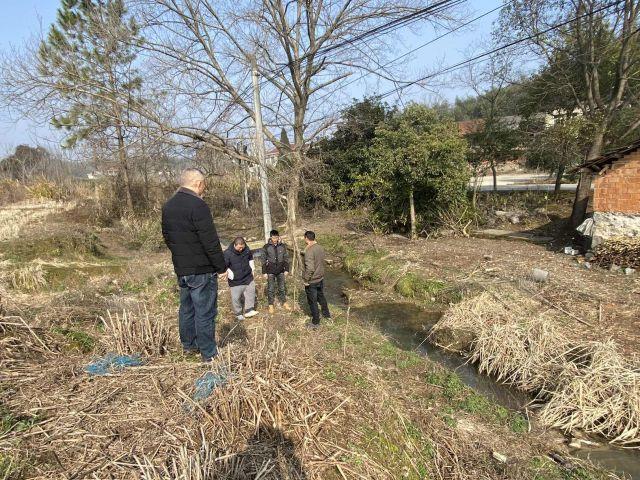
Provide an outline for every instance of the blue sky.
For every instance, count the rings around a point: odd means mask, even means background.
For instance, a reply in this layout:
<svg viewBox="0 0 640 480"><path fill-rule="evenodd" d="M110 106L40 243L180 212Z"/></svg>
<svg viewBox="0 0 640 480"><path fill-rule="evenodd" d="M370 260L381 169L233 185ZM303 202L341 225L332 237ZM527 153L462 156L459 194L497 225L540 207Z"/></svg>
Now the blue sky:
<svg viewBox="0 0 640 480"><path fill-rule="evenodd" d="M461 60L472 51L477 51L483 40L489 38L492 22L497 18L497 12L483 18L469 27L446 37L414 54L412 60L407 62L406 74L408 78L416 78L429 72ZM4 50L19 45L33 35L37 35L42 28L46 31L51 23L55 21L56 11L59 5L60 0L4 0L0 17L0 49ZM37 126L25 121L16 121L6 117L4 110L0 105L0 156L20 143L55 144L59 139L57 134L46 127ZM454 82L448 82L446 86L440 85L436 94L415 88L411 89L411 96L417 100L431 101L437 98L453 99L457 96L464 96L469 91ZM398 47L397 55L425 42L437 35L428 25L418 25L415 32L403 35L403 45ZM472 18L498 6L503 2L496 0L469 0L468 6ZM348 97L360 97L364 93L370 94L386 90L388 86L365 85L359 82L349 87ZM396 99L388 98L392 102Z"/></svg>

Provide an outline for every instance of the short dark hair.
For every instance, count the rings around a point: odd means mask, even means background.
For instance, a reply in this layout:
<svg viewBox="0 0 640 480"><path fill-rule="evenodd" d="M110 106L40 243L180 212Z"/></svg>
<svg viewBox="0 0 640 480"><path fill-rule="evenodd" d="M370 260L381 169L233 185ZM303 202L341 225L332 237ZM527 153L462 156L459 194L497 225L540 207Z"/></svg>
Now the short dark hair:
<svg viewBox="0 0 640 480"><path fill-rule="evenodd" d="M274 229L270 231L270 236L279 236L279 232L276 230Z"/></svg>
<svg viewBox="0 0 640 480"><path fill-rule="evenodd" d="M304 233L304 237L311 241L315 241L316 237L315 233L312 231L307 231Z"/></svg>
<svg viewBox="0 0 640 480"><path fill-rule="evenodd" d="M235 238L233 243L235 247L236 246L241 245L246 245L246 242L244 238L240 236L239 236Z"/></svg>

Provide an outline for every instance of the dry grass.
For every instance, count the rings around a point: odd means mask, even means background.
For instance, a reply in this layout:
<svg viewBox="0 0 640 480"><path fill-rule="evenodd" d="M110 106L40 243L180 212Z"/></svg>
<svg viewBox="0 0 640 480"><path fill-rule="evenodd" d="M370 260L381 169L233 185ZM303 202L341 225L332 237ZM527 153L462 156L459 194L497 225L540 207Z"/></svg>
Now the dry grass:
<svg viewBox="0 0 640 480"><path fill-rule="evenodd" d="M470 360L477 363L480 371L495 376L499 380L538 395L538 400L547 402L542 408L541 418L546 425L559 428L569 432L577 428L606 436L611 442L629 447L640 447L640 370L624 358L613 341L587 342L571 339L561 331L562 323L573 319L563 317L562 312L551 308L548 302L537 301L536 295L513 287L502 286L498 289L492 289L452 307L431 332L431 338L437 343L443 337L442 332L474 332L463 349Z"/></svg>
<svg viewBox="0 0 640 480"><path fill-rule="evenodd" d="M136 314L123 309L122 314L107 312L106 317L101 317L105 333L103 340L107 348L120 354L159 355L166 355L175 336L162 317L153 319L145 307Z"/></svg>
<svg viewBox="0 0 640 480"><path fill-rule="evenodd" d="M13 288L26 292L36 292L47 285L47 281L45 272L40 264L27 264L27 265L14 269L10 274L10 281Z"/></svg>
<svg viewBox="0 0 640 480"><path fill-rule="evenodd" d="M0 449L7 449L31 464L28 477L36 479L63 478L175 479L246 478L280 479L285 478L323 478L323 472L332 467L350 470L338 457L332 431L345 424L345 410L350 400L335 394L328 385L318 381L312 365L300 364L278 337L271 338L257 334L245 345L226 347L224 356L210 368L227 376L227 384L214 390L213 394L201 403L193 402L194 383L208 368L198 363L161 361L157 358L148 365L93 379L86 376L75 358L44 351L38 357L38 366L29 360L11 364L6 378L21 388L0 391L0 401L22 418L34 418L33 427L25 431L13 431L0 437ZM21 341L28 341L28 331L25 327ZM363 471L377 468L374 462Z"/></svg>
<svg viewBox="0 0 640 480"><path fill-rule="evenodd" d="M160 212L156 211L152 211L143 217L130 214L123 216L120 220L123 232L129 241L132 247L138 249L145 251L158 251L164 246L164 242L161 232Z"/></svg>
<svg viewBox="0 0 640 480"><path fill-rule="evenodd" d="M569 431L577 428L592 433L600 434L610 439L614 443L633 448L640 448L640 370L630 364L619 352L614 342L592 342L580 353L586 365L582 365L571 362L564 362L564 369L554 390L548 393L549 400L542 409L541 418L547 425Z"/></svg>

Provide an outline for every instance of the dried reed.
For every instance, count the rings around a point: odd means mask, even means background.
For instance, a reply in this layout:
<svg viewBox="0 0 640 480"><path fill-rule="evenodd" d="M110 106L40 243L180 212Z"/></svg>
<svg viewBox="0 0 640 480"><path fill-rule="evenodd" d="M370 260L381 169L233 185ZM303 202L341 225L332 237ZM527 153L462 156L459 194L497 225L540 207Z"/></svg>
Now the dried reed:
<svg viewBox="0 0 640 480"><path fill-rule="evenodd" d="M442 331L459 335L463 332L473 332L473 339L467 343L464 352L478 367L481 372L494 376L501 381L537 395L537 399L548 402L542 408L541 418L546 425L570 431L578 428L607 437L611 442L629 447L640 448L640 370L622 357L613 341L595 342L576 341L562 334L558 325L567 320L559 310L549 310L546 303L536 300L536 296L515 287L503 287L498 291L486 291L451 308L431 331L430 338L437 343L443 336Z"/></svg>
<svg viewBox="0 0 640 480"><path fill-rule="evenodd" d="M103 323L105 332L104 342L108 348L122 354L163 355L167 353L174 336L162 317L152 319L146 307L137 314L133 314L129 311L123 310L121 315L117 313L113 315L109 310L106 317L99 317Z"/></svg>
<svg viewBox="0 0 640 480"><path fill-rule="evenodd" d="M28 264L24 266L14 269L11 273L11 284L15 289L27 292L34 292L46 286L47 282L44 270L40 264Z"/></svg>

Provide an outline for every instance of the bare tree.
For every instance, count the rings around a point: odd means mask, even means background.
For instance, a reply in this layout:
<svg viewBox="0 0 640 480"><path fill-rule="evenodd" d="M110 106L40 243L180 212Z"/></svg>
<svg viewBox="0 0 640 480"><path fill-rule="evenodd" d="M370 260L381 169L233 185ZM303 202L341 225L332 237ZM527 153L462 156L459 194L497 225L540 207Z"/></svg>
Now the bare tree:
<svg viewBox="0 0 640 480"><path fill-rule="evenodd" d="M369 72L393 80L394 72L382 67L387 51L389 25L402 25L415 17L446 22L452 21L451 9L458 1L402 0L314 0L304 1L265 0L258 2L246 0L138 0L135 4L140 7L139 18L145 18L146 49L154 53L158 63L173 81L171 88L183 93L185 98L201 107L205 106L219 129L223 121L229 130L246 128L247 120L256 120L251 98L251 60L256 58L261 79L265 114L264 133L266 139L279 148L287 148L289 161L286 192L284 196L289 232L294 235L297 220L298 198L309 145L321 133L333 125L334 119L330 112L336 108L327 98L338 88L340 81L355 72ZM282 145L277 134L283 127L293 135L291 145Z"/></svg>
<svg viewBox="0 0 640 480"><path fill-rule="evenodd" d="M482 119L478 121L478 125L467 135L471 147L470 160L476 176L485 172L487 166L491 171L493 179L493 190L497 192L497 166L515 157L516 148L519 140L517 119L510 119L505 116L505 104L508 100L507 89L514 84L513 75L514 57L507 51L499 51L489 57L484 63L470 63L461 76L462 83L470 88L475 92L478 104L482 113ZM476 204L477 184L473 193L472 204Z"/></svg>

